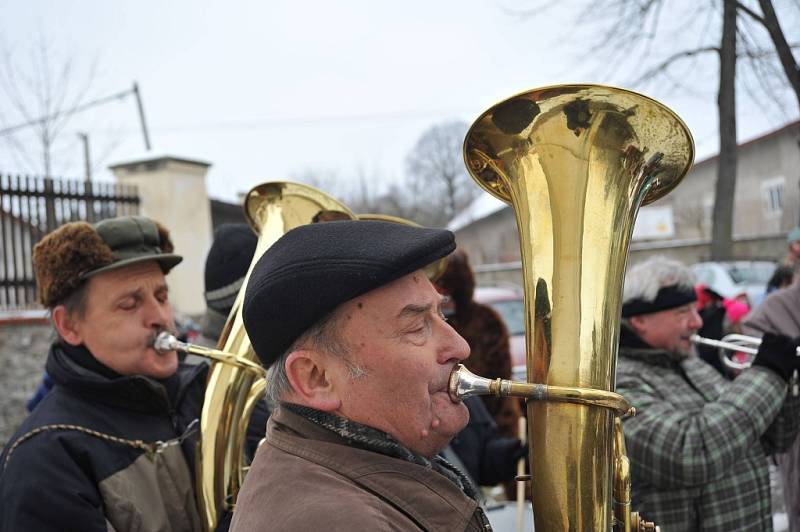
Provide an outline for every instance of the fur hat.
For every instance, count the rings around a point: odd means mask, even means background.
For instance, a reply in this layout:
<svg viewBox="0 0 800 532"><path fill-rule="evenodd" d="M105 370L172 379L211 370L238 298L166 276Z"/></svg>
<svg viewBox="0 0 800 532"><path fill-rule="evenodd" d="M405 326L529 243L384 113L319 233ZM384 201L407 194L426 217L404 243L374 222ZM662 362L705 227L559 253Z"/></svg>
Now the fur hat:
<svg viewBox="0 0 800 532"><path fill-rule="evenodd" d="M457 312L466 310L473 301L475 285L475 279L473 271L470 265L467 253L463 249L459 249L447 258L447 263L445 271L436 282L436 286L453 300Z"/></svg>
<svg viewBox="0 0 800 532"><path fill-rule="evenodd" d="M32 259L39 291L39 301L47 308L53 308L91 276L104 272L150 260L157 260L165 274L183 259L172 253L173 249L168 230L158 223L148 218L139 216L126 216L101 221L93 225L86 222L71 222L63 225L47 235L34 247Z"/></svg>
<svg viewBox="0 0 800 532"><path fill-rule="evenodd" d="M246 289L243 307L244 325L256 353L265 367L269 366L307 330L341 304L420 269L449 254L455 249L454 235L450 231L409 226L393 222L375 221L334 221L301 226L288 231L266 251L253 268Z"/></svg>

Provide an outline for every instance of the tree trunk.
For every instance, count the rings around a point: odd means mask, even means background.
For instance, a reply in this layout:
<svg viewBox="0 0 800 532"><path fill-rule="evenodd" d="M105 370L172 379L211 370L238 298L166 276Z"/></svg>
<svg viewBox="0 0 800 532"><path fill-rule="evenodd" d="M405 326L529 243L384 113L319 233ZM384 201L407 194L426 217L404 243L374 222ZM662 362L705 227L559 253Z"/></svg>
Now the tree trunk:
<svg viewBox="0 0 800 532"><path fill-rule="evenodd" d="M793 55L790 47L781 28L771 0L758 0L763 14L763 25L768 32L778 54L780 61L788 80L794 91L800 108L800 69Z"/></svg>
<svg viewBox="0 0 800 532"><path fill-rule="evenodd" d="M736 22L737 12L734 0L724 0L723 5L723 23L720 53L720 78L718 98L720 145L715 192L711 249L711 260L722 260L732 258L732 237L733 207L737 168L737 148L735 95L736 67Z"/></svg>

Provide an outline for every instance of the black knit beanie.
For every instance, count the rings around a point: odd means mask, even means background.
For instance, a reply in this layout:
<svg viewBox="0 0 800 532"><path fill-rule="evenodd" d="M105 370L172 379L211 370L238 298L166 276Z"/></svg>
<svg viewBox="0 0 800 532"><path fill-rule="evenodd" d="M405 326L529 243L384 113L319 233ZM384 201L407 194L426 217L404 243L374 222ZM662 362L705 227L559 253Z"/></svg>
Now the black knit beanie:
<svg viewBox="0 0 800 532"><path fill-rule="evenodd" d="M213 242L206 259L205 270L205 299L208 307L226 316L230 311L241 287L254 254L258 240L252 229L247 224L222 224L215 232Z"/></svg>

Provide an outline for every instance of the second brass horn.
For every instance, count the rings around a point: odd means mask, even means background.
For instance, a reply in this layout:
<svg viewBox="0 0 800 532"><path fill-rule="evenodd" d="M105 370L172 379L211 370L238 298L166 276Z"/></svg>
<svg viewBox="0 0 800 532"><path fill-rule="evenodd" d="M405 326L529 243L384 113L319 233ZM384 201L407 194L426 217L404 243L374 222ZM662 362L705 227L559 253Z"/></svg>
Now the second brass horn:
<svg viewBox="0 0 800 532"><path fill-rule="evenodd" d="M623 89L594 85L564 85L536 89L513 96L484 112L470 128L463 147L469 172L484 190L513 206L519 231L525 292L528 381L549 386L614 392L622 290L628 247L638 206L657 200L677 185L693 161L693 143L687 127L672 111L648 97ZM614 467L614 410L602 406L545 401L527 402L535 530L631 530L632 516L615 519L612 513L612 490Z"/></svg>
<svg viewBox="0 0 800 532"><path fill-rule="evenodd" d="M214 363L211 369L201 415L201 436L196 459L196 477L198 505L205 530L214 530L223 512L231 508L243 480L243 451L248 421L255 404L263 395L266 381L240 362L236 364ZM243 324L241 305L252 268L265 251L285 233L294 227L328 219L355 218L354 214L345 206L330 196L312 187L292 182L271 182L256 186L247 195L244 206L247 219L259 237L255 253L247 274L218 342L219 349L242 360L255 362L256 358Z"/></svg>

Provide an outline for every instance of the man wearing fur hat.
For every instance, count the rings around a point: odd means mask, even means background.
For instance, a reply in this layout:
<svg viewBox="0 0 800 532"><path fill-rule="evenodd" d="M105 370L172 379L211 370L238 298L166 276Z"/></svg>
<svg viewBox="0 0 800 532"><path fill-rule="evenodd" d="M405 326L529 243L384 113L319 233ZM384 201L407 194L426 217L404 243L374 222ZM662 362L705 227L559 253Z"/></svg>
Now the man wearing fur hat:
<svg viewBox="0 0 800 532"><path fill-rule="evenodd" d="M631 462L633 496L632 507L665 530L696 531L773 530L767 456L787 448L795 438L800 420L800 400L787 391L787 385L800 364L794 354L797 341L784 336L766 335L751 368L743 372L733 381L728 381L695 354L690 338L703 325L695 304L694 278L689 269L679 262L656 256L631 268L626 277L624 288L617 389L636 409L636 415L623 420L628 454Z"/></svg>
<svg viewBox="0 0 800 532"><path fill-rule="evenodd" d="M450 371L470 354L467 343L443 320L442 299L422 269L455 249L452 232L377 221L336 221L299 227L285 234L258 261L249 280L243 308L244 323L255 351L268 370L268 394L280 404L268 423L266 442L259 448L238 499L231 529L237 531L360 530L491 530L476 500L476 491L464 475L436 454L468 423L467 408L450 400L447 389Z"/></svg>
<svg viewBox="0 0 800 532"><path fill-rule="evenodd" d="M148 218L130 216L101 221L94 226L84 222L68 223L48 235L34 249L33 259L41 303L49 310L58 339L51 346L45 369L56 384L9 441L0 460L0 531L106 531L143 530L188 531L201 529L194 499L192 464L198 417L202 404L207 366L183 367L174 351L159 355L151 345L158 331L175 329L165 276L182 258L172 253L173 247L166 229Z"/></svg>

